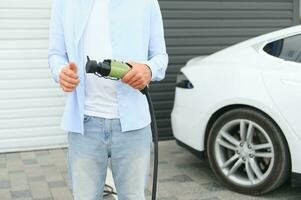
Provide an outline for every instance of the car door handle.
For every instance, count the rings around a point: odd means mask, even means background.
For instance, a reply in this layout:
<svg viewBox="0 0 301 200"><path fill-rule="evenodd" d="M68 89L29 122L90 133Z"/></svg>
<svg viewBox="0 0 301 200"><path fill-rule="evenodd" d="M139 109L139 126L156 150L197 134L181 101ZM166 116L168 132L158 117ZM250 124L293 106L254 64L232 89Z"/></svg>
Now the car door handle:
<svg viewBox="0 0 301 200"><path fill-rule="evenodd" d="M301 87L301 80L297 80L287 79L281 79L282 83L286 85L295 86Z"/></svg>

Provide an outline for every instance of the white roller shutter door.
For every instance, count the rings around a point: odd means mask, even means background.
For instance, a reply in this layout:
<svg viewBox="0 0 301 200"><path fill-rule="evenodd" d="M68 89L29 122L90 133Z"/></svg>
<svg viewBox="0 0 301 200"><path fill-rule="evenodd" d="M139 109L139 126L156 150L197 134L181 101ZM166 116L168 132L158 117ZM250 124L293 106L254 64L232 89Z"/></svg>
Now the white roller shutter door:
<svg viewBox="0 0 301 200"><path fill-rule="evenodd" d="M0 0L0 152L7 152L23 150L41 149L66 146L66 133L59 128L60 121L66 96L54 82L51 77L47 59L48 37L48 30L52 0Z"/></svg>

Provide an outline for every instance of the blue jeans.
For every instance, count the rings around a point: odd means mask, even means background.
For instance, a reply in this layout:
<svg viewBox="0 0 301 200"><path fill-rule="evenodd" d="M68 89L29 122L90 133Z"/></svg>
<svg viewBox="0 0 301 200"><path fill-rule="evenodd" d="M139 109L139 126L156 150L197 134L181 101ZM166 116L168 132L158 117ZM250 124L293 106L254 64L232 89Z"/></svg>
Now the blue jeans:
<svg viewBox="0 0 301 200"><path fill-rule="evenodd" d="M147 179L149 174L150 156L152 137L150 126L138 130L126 132L121 132L120 119L107 119L89 116L85 116L84 123L84 135L70 132L68 135L68 141L69 147L68 152L69 172L73 194L75 200L101 200L102 198L109 158L111 158L111 163L113 176L118 195L118 200L145 200L145 191L147 184Z"/></svg>

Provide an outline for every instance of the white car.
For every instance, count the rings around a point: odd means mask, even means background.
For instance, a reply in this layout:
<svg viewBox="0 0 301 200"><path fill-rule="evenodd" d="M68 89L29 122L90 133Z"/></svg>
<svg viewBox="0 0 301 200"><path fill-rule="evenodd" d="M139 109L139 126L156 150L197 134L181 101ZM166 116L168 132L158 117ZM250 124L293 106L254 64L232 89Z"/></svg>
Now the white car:
<svg viewBox="0 0 301 200"><path fill-rule="evenodd" d="M256 195L265 193L275 189L291 177L293 185L299 186L301 182L301 41L301 26L295 26L251 39L228 48L207 57L198 57L191 60L181 69L181 73L178 77L174 106L171 117L174 136L179 144L192 150L199 155L205 154L213 171L222 183L232 190L242 193Z"/></svg>

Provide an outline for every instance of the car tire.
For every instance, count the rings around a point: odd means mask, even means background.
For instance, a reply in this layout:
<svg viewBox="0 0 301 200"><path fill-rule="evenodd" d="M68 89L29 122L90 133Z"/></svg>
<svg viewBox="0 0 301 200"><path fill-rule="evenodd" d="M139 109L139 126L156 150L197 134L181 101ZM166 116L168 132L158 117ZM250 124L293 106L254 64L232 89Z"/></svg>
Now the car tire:
<svg viewBox="0 0 301 200"><path fill-rule="evenodd" d="M210 166L214 173L224 185L235 192L252 195L258 195L266 193L275 189L284 183L289 176L290 170L290 156L286 140L282 132L272 119L263 113L254 109L248 108L238 108L229 111L220 116L213 124L210 130L207 142L207 154ZM239 146L236 145L239 140ZM265 147L267 149L259 149Z"/></svg>

